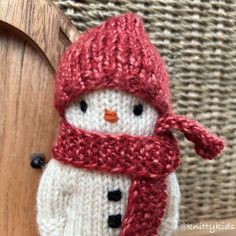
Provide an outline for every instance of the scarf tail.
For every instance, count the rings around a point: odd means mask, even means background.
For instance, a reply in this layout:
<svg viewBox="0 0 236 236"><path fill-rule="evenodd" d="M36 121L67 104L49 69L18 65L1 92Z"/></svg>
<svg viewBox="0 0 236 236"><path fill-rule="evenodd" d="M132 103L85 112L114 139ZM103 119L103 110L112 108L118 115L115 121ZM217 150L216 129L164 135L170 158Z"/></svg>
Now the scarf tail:
<svg viewBox="0 0 236 236"><path fill-rule="evenodd" d="M126 211L121 229L120 236L156 236L167 206L167 187L166 182L164 178L157 180L158 179L135 178L132 182L129 192L128 202Z"/></svg>
<svg viewBox="0 0 236 236"><path fill-rule="evenodd" d="M215 135L211 134L208 130L195 121L182 116L171 114L165 117L161 118L158 123L156 131L157 134L165 133L166 131L170 129L174 129L179 131L183 133L185 137L195 145L194 147L197 154L203 158L206 159L212 159L222 152L223 149L225 144L223 140Z"/></svg>

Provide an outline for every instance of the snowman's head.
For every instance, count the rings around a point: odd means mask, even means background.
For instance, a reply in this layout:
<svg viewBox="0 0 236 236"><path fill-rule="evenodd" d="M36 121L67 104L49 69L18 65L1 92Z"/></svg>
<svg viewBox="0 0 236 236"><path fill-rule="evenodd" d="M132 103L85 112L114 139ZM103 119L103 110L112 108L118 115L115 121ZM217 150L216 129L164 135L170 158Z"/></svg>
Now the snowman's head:
<svg viewBox="0 0 236 236"><path fill-rule="evenodd" d="M158 115L157 111L151 106L137 97L124 92L113 90L99 90L84 95L68 106L65 112L65 117L68 123L78 128L89 131L111 134L118 134L122 133L130 135L147 136L153 134Z"/></svg>

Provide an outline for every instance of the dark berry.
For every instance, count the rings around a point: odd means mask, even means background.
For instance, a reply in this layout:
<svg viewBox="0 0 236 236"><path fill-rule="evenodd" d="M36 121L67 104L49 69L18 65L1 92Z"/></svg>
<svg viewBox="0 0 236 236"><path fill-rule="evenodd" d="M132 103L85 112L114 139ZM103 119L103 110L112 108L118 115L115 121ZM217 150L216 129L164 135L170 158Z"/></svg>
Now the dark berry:
<svg viewBox="0 0 236 236"><path fill-rule="evenodd" d="M45 156L43 154L39 153L36 153L32 155L31 158L31 167L36 168L34 169L39 169L44 168L45 164L46 164L45 161Z"/></svg>

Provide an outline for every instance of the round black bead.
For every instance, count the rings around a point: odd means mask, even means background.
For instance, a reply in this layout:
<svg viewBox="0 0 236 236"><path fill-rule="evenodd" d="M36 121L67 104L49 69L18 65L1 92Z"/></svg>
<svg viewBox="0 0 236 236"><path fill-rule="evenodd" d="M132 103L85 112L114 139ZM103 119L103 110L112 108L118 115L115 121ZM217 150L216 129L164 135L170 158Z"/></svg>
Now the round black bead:
<svg viewBox="0 0 236 236"><path fill-rule="evenodd" d="M110 191L109 190L107 195L108 199L108 200L118 202L116 201L120 201L122 197L122 192L118 189L119 190Z"/></svg>
<svg viewBox="0 0 236 236"><path fill-rule="evenodd" d="M108 226L111 228L119 228L121 226L122 222L121 218L121 214L117 214L119 215L110 215L108 219Z"/></svg>
<svg viewBox="0 0 236 236"><path fill-rule="evenodd" d="M143 105L141 104L137 104L139 105L134 105L133 110L134 115L139 116L143 113Z"/></svg>
<svg viewBox="0 0 236 236"><path fill-rule="evenodd" d="M87 103L83 100L80 102L80 108L83 113L85 113L88 107Z"/></svg>
<svg viewBox="0 0 236 236"><path fill-rule="evenodd" d="M40 153L36 153L32 155L31 158L31 167L36 169L40 169L44 168L45 164L46 164L45 160L45 156L42 154Z"/></svg>

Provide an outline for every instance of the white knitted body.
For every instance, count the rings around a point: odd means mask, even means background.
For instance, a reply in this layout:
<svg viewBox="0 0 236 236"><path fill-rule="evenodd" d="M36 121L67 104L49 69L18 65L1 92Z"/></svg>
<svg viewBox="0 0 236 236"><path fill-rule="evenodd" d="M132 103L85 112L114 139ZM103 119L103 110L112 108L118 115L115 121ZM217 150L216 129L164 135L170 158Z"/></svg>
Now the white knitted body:
<svg viewBox="0 0 236 236"><path fill-rule="evenodd" d="M112 229L108 227L107 221L109 215L118 214L124 215L127 203L128 191L130 184L129 178L122 176L110 175L82 170L69 166L64 166L55 160L51 160L46 169L41 179L38 191L37 206L37 219L41 236L119 236L119 229ZM168 178L168 192L169 196L166 214L159 231L159 236L169 236L173 230L177 228L179 200L180 196L178 183L175 174L171 174ZM122 201L114 202L109 201L107 197L108 191L120 189L122 193Z"/></svg>
<svg viewBox="0 0 236 236"><path fill-rule="evenodd" d="M131 182L129 178L124 176L112 175L84 170L60 164L55 160L51 160L43 174L39 185L37 201L37 219L41 236L118 236L120 228L114 229L108 226L108 216L120 214L124 216L127 203L128 193ZM80 129L105 133L125 133L130 135L143 136L152 135L158 115L156 110L145 102L134 96L119 91L109 90L100 90L80 97L77 101L69 106L66 110L65 116L68 123ZM166 214L159 231L159 236L169 236L173 230L177 227L178 219L178 211L180 195L178 183L175 174L171 174L167 179L169 197ZM104 112L107 108L117 114L118 119L115 123L111 123L104 119ZM122 194L122 198L116 202L108 200L108 191L113 191L119 189ZM142 104L142 114L138 115L134 115L134 105ZM86 111L81 108L81 101L86 101L87 107Z"/></svg>

